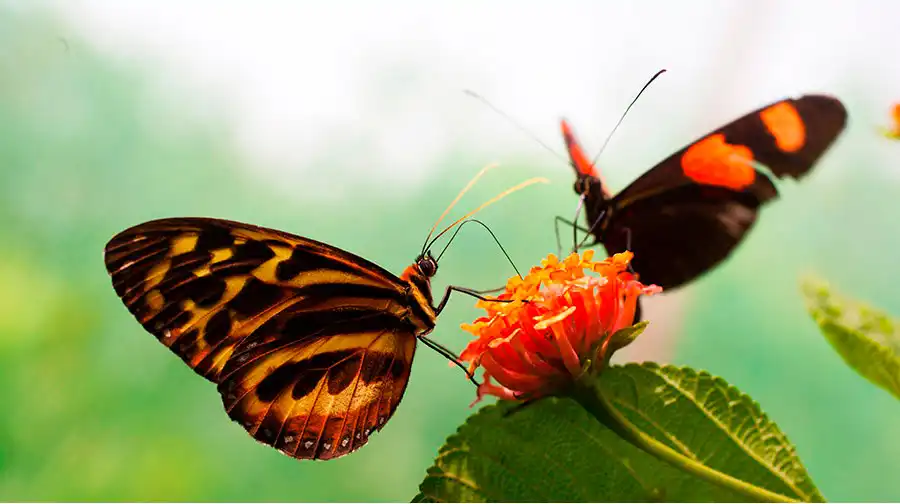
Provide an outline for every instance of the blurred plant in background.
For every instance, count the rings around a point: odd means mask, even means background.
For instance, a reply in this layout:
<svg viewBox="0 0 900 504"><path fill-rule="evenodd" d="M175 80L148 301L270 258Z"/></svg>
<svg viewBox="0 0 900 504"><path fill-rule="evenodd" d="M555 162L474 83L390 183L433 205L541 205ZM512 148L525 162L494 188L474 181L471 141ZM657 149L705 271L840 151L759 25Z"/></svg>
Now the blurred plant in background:
<svg viewBox="0 0 900 504"><path fill-rule="evenodd" d="M368 182L339 178L352 198L342 202L316 200L307 187L303 199L287 197L235 148L227 118L190 116L179 105L193 99L160 87L153 67L117 60L65 39L66 25L46 14L0 3L0 252L0 388L5 406L0 421L0 497L10 500L407 500L444 440L469 414L472 386L440 357L420 348L407 395L390 425L357 454L327 463L300 463L252 441L223 415L218 395L134 323L112 291L102 261L103 244L118 230L152 218L195 215L228 218L278 228L332 243L398 272L411 261L431 223L462 184L487 160L460 149L424 169L430 174L415 190L372 189ZM760 402L791 438L823 494L834 500L899 500L900 490L893 476L900 468L900 432L896 428L897 405L891 396L858 379L822 341L794 289L797 273L812 269L899 314L896 280L899 275L896 195L900 185L895 169L850 131L809 179L800 185L784 184L783 199L762 211L761 223L726 266L693 286L671 360L724 375ZM496 185L486 184L467 197L475 202L523 176L558 174L559 187L493 208L484 215L517 262L530 265L553 248L552 215L574 207L567 166L532 161L515 164ZM448 283L491 289L512 273L490 239L467 231L448 252L436 290ZM476 310L468 303L454 303L443 315L434 338L449 346L461 347L466 340L455 321L471 320ZM863 113L865 88L829 89L847 101L851 116L870 135L872 121ZM336 142L334 159L346 163L348 145ZM651 143L670 145L665 131L657 130ZM676 146L692 139L670 130ZM666 115L691 114L672 105ZM314 170L332 170L326 158ZM860 429L860 411L866 411L867 423ZM655 326L667 326L665 318L653 318ZM798 393L784 394L787 382Z"/></svg>
<svg viewBox="0 0 900 504"><path fill-rule="evenodd" d="M900 103L893 105L891 112L891 118L892 122L889 128L884 129L885 136L891 139L895 139L896 140L900 139Z"/></svg>

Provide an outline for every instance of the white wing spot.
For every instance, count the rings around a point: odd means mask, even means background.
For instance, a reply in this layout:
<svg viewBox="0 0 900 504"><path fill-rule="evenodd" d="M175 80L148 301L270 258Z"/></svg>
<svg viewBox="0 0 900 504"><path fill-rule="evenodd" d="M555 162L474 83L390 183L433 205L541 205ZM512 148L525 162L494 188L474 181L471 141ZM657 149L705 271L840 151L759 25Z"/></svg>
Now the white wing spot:
<svg viewBox="0 0 900 504"><path fill-rule="evenodd" d="M288 443L292 443L295 438L291 435L289 435L284 437L284 442Z"/></svg>
<svg viewBox="0 0 900 504"><path fill-rule="evenodd" d="M313 442L308 440L304 442L304 448L307 449L311 448L313 446Z"/></svg>

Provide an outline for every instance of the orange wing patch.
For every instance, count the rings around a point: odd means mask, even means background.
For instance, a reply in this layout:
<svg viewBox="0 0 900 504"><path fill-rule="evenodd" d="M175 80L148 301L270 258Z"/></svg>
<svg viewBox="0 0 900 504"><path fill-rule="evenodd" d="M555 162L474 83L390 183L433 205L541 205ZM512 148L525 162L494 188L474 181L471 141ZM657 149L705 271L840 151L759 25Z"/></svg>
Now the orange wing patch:
<svg viewBox="0 0 900 504"><path fill-rule="evenodd" d="M586 156L582 148L575 138L574 133L566 120L561 120L561 127L564 139L573 167L577 170L579 174L587 176L597 177L598 175L594 166Z"/></svg>
<svg viewBox="0 0 900 504"><path fill-rule="evenodd" d="M770 133L775 139L777 147L784 152L792 153L802 149L806 142L806 129L803 121L796 108L789 101L783 101L760 111L760 117Z"/></svg>
<svg viewBox="0 0 900 504"><path fill-rule="evenodd" d="M696 182L700 184L724 187L736 190L742 190L754 183L756 172L752 164L753 156L751 149L741 145L731 145L725 142L724 134L714 134L691 145L685 152L681 161L684 174Z"/></svg>

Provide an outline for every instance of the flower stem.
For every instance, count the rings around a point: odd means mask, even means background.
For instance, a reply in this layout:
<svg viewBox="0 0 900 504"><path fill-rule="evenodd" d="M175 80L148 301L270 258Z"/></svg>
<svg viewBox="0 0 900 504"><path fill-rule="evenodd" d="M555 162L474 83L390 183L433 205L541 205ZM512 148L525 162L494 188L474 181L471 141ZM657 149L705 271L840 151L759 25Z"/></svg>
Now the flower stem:
<svg viewBox="0 0 900 504"><path fill-rule="evenodd" d="M596 382L596 378L587 373L577 379L570 395L587 411L605 426L609 428L622 438L641 450L674 467L718 486L732 491L752 501L771 502L800 502L797 500L765 489L716 470L682 454L642 431L615 408L603 394Z"/></svg>

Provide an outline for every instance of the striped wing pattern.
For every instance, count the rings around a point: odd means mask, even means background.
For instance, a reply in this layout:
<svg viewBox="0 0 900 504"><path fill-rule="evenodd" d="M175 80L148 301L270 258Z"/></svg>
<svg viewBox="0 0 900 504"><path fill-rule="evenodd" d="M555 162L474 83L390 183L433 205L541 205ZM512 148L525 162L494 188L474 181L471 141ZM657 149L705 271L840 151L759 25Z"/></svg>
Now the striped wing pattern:
<svg viewBox="0 0 900 504"><path fill-rule="evenodd" d="M418 331L423 326L408 298L406 283L377 265L329 245L278 231L231 221L200 218L174 218L146 222L117 234L106 246L105 261L116 292L137 320L195 371L218 385L227 414L258 440L296 458L335 458L357 449L390 418L406 389Z"/></svg>

